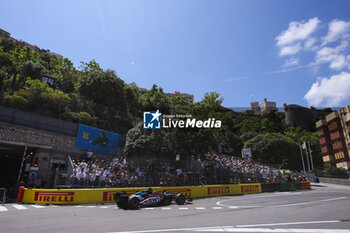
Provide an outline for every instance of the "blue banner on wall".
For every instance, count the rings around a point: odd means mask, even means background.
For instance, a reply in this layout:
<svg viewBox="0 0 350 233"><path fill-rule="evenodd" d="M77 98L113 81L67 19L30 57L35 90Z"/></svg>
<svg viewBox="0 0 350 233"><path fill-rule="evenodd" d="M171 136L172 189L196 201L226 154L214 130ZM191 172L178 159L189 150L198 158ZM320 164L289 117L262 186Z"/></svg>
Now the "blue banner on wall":
<svg viewBox="0 0 350 233"><path fill-rule="evenodd" d="M110 155L116 156L117 154L118 142L119 136L118 134L93 127L87 126L88 125L79 124L79 127L75 145L77 148L86 149L90 149L97 152Z"/></svg>

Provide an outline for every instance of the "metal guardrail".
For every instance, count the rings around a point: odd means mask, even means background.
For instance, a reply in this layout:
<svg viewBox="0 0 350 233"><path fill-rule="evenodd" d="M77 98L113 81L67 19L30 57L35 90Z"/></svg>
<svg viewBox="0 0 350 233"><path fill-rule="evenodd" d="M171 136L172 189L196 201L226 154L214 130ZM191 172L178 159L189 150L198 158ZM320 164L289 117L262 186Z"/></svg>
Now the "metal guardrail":
<svg viewBox="0 0 350 233"><path fill-rule="evenodd" d="M2 205L4 204L6 200L7 190L4 188L0 188L0 199L1 197L0 201Z"/></svg>
<svg viewBox="0 0 350 233"><path fill-rule="evenodd" d="M334 184L345 185L350 186L350 179L341 179L333 178L323 177L319 177L320 184L321 183L327 183Z"/></svg>

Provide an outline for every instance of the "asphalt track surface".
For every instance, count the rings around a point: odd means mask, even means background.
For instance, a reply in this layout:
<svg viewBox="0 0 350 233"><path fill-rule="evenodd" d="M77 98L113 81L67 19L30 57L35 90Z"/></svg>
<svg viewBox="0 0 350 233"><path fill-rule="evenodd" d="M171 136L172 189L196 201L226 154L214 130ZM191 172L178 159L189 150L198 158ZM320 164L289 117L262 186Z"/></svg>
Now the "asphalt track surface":
<svg viewBox="0 0 350 233"><path fill-rule="evenodd" d="M331 233L350 232L350 187L336 185L320 184L320 186L313 186L313 190L309 191L274 193L267 193L239 196L230 196L200 199L196 200L189 204L179 206L175 204L166 207L144 208L137 210L120 210L114 204L102 205L80 205L70 206L11 204L0 205L0 232L13 233L42 233L52 232L56 233L67 232L77 233L81 232L86 233L126 232L130 233L155 232L310 232L326 232Z"/></svg>

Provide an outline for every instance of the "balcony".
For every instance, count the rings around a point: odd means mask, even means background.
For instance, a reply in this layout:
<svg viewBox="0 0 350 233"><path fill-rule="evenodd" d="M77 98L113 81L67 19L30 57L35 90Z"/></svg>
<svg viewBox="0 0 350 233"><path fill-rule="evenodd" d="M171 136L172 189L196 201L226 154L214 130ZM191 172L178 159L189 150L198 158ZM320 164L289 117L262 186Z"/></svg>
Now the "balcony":
<svg viewBox="0 0 350 233"><path fill-rule="evenodd" d="M322 145L326 144L326 138L324 137L319 139L320 145Z"/></svg>
<svg viewBox="0 0 350 233"><path fill-rule="evenodd" d="M344 149L345 149L345 145L344 141L339 141L332 144L332 146L333 150Z"/></svg>
<svg viewBox="0 0 350 233"><path fill-rule="evenodd" d="M340 124L339 120L335 120L335 121L330 122L328 126L329 131L332 131L340 129Z"/></svg>
<svg viewBox="0 0 350 233"><path fill-rule="evenodd" d="M342 160L346 158L346 154L342 151L340 152L338 152L334 154L335 160Z"/></svg>
<svg viewBox="0 0 350 233"><path fill-rule="evenodd" d="M332 141L338 139L342 137L342 133L340 131L336 131L336 132L330 134L330 138Z"/></svg>
<svg viewBox="0 0 350 233"><path fill-rule="evenodd" d="M324 129L319 129L318 131L318 135L319 137L324 135L325 133L324 134Z"/></svg>
<svg viewBox="0 0 350 233"><path fill-rule="evenodd" d="M331 148L328 146L323 146L321 149L322 154L329 154L331 152Z"/></svg>
<svg viewBox="0 0 350 233"><path fill-rule="evenodd" d="M350 163L348 162L340 162L336 164L337 169L338 168L342 168L349 169L350 167Z"/></svg>
<svg viewBox="0 0 350 233"><path fill-rule="evenodd" d="M334 156L328 155L324 156L323 157L323 162L333 163L335 161Z"/></svg>

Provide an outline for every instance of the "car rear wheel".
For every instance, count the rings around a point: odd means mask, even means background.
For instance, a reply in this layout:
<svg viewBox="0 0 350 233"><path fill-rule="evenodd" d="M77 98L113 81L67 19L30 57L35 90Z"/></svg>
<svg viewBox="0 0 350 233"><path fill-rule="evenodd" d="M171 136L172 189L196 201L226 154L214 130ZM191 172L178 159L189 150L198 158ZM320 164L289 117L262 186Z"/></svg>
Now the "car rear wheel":
<svg viewBox="0 0 350 233"><path fill-rule="evenodd" d="M178 193L180 194L177 194L175 200L177 204L181 205L185 204L186 200L186 198L182 193Z"/></svg>
<svg viewBox="0 0 350 233"><path fill-rule="evenodd" d="M165 196L162 198L164 198L161 203L162 206L165 206L170 205L170 204L172 200L171 198Z"/></svg>
<svg viewBox="0 0 350 233"><path fill-rule="evenodd" d="M140 201L137 197L133 197L130 201L129 199L129 205L130 209L137 209L139 206Z"/></svg>

